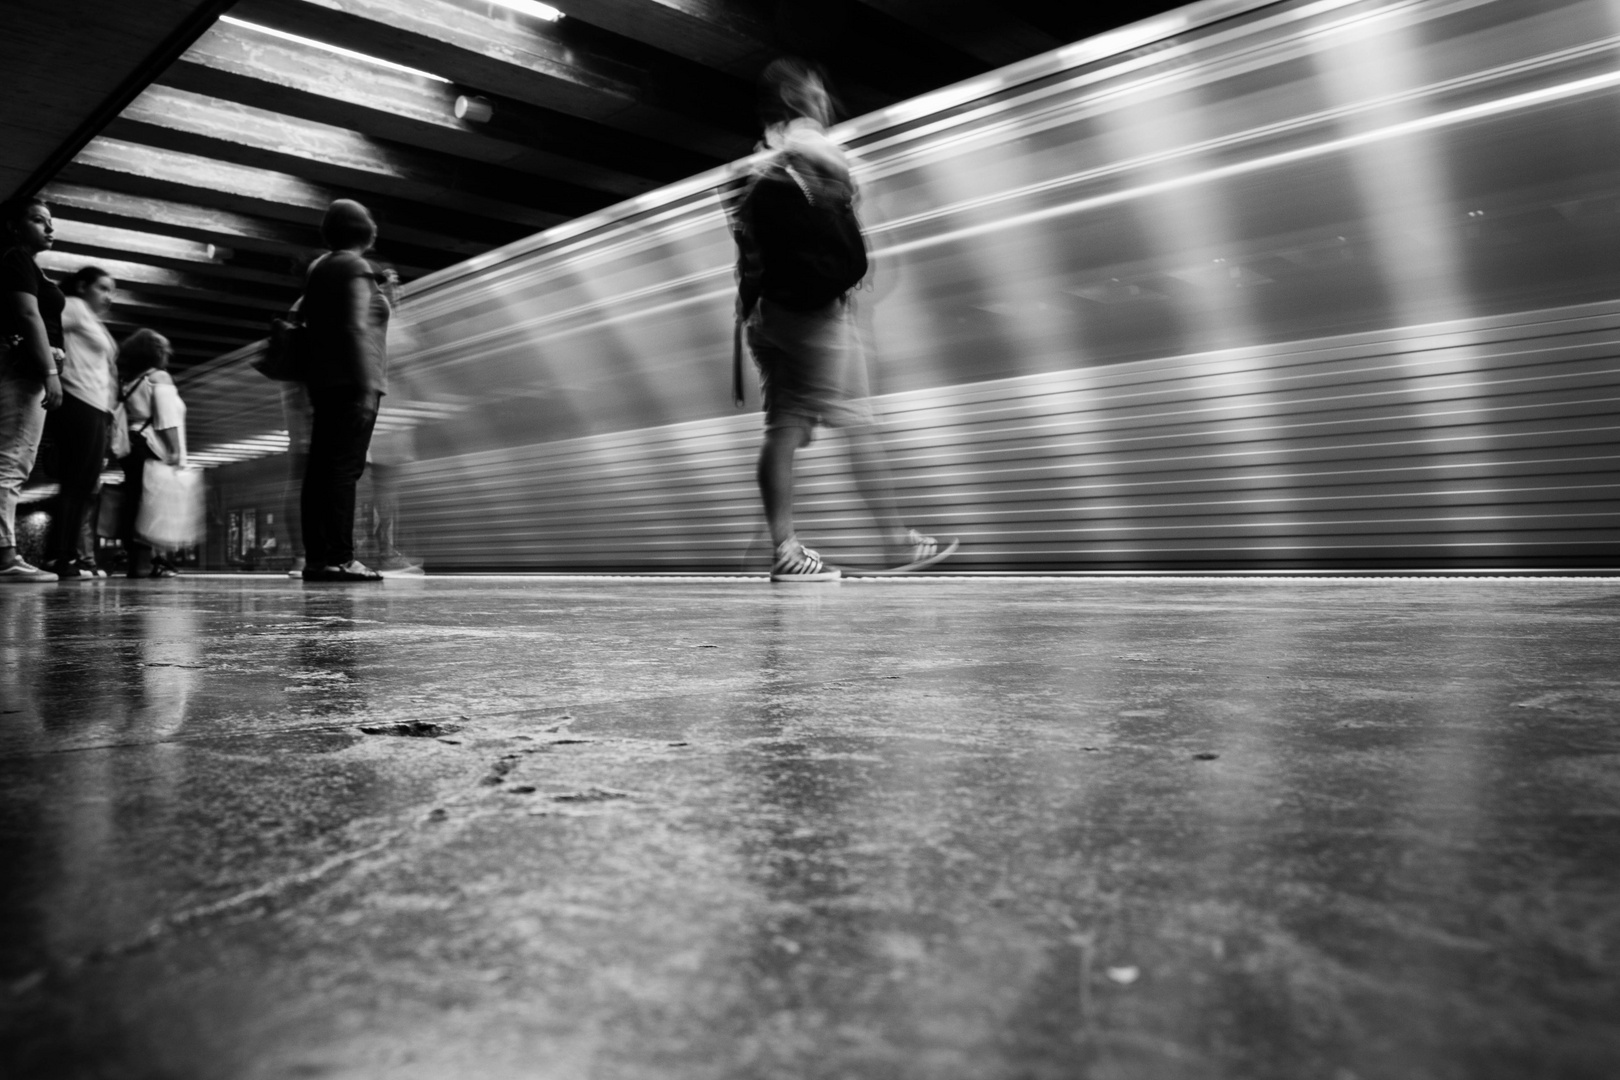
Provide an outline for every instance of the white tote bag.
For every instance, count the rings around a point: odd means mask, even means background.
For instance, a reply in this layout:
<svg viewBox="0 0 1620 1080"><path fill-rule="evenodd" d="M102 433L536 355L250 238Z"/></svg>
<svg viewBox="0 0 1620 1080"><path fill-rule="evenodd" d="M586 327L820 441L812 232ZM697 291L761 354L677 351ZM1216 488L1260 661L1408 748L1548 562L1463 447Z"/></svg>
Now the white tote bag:
<svg viewBox="0 0 1620 1080"><path fill-rule="evenodd" d="M204 522L203 472L199 469L176 467L157 460L148 460L144 467L142 496L135 526L137 537L156 548L170 550L200 542L203 536Z"/></svg>

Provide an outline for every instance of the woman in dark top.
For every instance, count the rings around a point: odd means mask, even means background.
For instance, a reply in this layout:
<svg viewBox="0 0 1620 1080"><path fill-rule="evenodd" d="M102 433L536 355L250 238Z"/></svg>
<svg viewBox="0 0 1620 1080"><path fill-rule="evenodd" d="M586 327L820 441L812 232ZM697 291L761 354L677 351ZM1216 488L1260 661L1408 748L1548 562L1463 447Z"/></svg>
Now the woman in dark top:
<svg viewBox="0 0 1620 1080"><path fill-rule="evenodd" d="M309 270L301 310L305 322L306 380L314 414L301 500L306 566L302 574L305 581L377 581L382 576L355 559L353 537L357 484L363 472L382 394L386 392L386 332L391 306L384 289L392 286L391 276L379 273L364 256L376 240L376 226L365 206L351 200L337 200L327 209L321 232L330 249Z"/></svg>
<svg viewBox="0 0 1620 1080"><path fill-rule="evenodd" d="M0 256L0 583L55 582L57 575L34 567L23 560L16 550L15 514L22 487L32 470L44 426L45 412L59 407L63 394L59 371L64 355L61 317L65 301L64 294L41 273L33 257L53 245L53 219L47 204L38 200L23 200L6 206L2 218L14 244Z"/></svg>

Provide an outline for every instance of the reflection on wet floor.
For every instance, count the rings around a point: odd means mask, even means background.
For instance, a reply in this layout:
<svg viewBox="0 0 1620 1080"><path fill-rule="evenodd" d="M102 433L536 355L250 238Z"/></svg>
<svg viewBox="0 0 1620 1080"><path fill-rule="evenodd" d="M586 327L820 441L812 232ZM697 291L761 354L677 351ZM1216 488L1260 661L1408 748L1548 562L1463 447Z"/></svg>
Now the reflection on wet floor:
<svg viewBox="0 0 1620 1080"><path fill-rule="evenodd" d="M759 584L437 579L363 590L241 579L102 584L0 593L0 853L7 1076L952 1077L1599 1077L1619 1067L1616 894L1620 884L1620 693L1612 663L1620 584L1608 581L964 581L773 589Z"/></svg>

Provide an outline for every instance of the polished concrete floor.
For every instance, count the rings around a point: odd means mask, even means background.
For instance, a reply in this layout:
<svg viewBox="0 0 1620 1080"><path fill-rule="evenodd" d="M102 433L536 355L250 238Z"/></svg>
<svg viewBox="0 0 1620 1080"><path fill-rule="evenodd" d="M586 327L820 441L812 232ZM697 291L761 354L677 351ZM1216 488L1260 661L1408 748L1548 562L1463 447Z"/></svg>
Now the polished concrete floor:
<svg viewBox="0 0 1620 1080"><path fill-rule="evenodd" d="M376 586L310 586L268 577L165 582L90 582L0 591L0 1050L6 1078L540 1078L544 1080L860 1080L1614 1078L1620 1066L1620 580L921 580L773 587L758 581L398 579Z"/></svg>

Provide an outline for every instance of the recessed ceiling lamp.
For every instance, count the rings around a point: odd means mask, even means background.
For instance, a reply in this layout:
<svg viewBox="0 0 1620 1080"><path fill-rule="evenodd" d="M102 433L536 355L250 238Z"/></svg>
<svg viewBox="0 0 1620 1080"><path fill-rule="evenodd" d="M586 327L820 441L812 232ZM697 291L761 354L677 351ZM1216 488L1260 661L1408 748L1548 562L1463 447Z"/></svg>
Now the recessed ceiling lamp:
<svg viewBox="0 0 1620 1080"><path fill-rule="evenodd" d="M509 9L544 21L555 22L562 18L563 13L558 9L548 4L537 2L533 0L491 0L496 4Z"/></svg>
<svg viewBox="0 0 1620 1080"><path fill-rule="evenodd" d="M226 15L220 17L219 21L319 49L374 65L446 83L452 81L441 76L348 49Z"/></svg>

